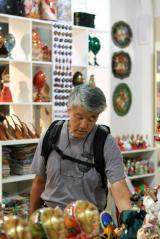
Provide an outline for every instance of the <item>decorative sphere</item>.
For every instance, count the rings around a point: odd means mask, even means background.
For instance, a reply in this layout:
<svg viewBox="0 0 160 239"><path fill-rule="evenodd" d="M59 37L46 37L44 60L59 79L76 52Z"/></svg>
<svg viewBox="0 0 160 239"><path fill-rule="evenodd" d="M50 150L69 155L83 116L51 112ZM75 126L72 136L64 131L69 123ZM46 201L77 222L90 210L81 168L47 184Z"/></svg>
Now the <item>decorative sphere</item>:
<svg viewBox="0 0 160 239"><path fill-rule="evenodd" d="M26 239L32 239L32 235L28 225L26 221L19 217L14 215L15 216L11 215L5 219L3 226L3 229L5 233L10 238L15 239L19 238L20 239L28 238Z"/></svg>
<svg viewBox="0 0 160 239"><path fill-rule="evenodd" d="M35 87L39 89L43 88L44 84L45 84L46 78L45 73L41 70L40 70L37 72L36 73L34 76L33 83Z"/></svg>
<svg viewBox="0 0 160 239"><path fill-rule="evenodd" d="M72 82L74 86L81 84L85 83L84 82L83 74L79 71L78 71L74 73Z"/></svg>
<svg viewBox="0 0 160 239"><path fill-rule="evenodd" d="M91 49L94 54L96 55L99 51L101 47L100 41L97 37L93 37L92 40L93 42L92 49Z"/></svg>
<svg viewBox="0 0 160 239"><path fill-rule="evenodd" d="M7 34L6 34L4 42L4 45L8 52L10 52L14 47L16 42L15 39L14 35L10 33L9 33Z"/></svg>
<svg viewBox="0 0 160 239"><path fill-rule="evenodd" d="M55 239L60 239L58 238L64 239L64 225L63 214L62 210L58 207L54 208L55 209L51 208L47 207L49 208L42 208L35 211L30 217L30 227L33 234L33 238L37 239L38 238L46 238L46 234L47 234L47 238L50 239L54 238Z"/></svg>

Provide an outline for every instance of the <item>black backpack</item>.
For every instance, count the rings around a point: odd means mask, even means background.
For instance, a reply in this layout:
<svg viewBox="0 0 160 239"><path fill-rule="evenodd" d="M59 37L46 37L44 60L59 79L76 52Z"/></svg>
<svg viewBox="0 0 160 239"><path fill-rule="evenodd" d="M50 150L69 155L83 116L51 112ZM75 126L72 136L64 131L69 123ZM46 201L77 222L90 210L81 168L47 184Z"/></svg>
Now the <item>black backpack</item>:
<svg viewBox="0 0 160 239"><path fill-rule="evenodd" d="M103 150L105 141L107 137L110 132L110 128L108 126L104 125L98 125L94 138L93 144L94 162L92 165L96 169L98 173L100 173L102 181L102 187L107 190L107 179L104 171L105 165L104 158L104 154ZM43 156L45 160L45 165L47 165L48 158L52 150L56 150L61 155L63 159L68 159L74 162L78 162L78 163L91 166L91 164L90 163L75 159L69 156L63 155L63 151L59 150L56 144L64 122L66 121L62 120L55 120L50 126L46 132L46 133L43 140L42 147L41 156Z"/></svg>

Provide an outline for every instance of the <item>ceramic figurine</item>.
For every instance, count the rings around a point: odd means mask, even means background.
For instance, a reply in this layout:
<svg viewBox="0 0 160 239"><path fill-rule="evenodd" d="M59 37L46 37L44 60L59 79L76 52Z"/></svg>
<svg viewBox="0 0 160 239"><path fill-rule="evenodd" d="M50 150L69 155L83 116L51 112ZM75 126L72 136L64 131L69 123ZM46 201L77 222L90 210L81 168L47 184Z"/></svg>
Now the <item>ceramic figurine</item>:
<svg viewBox="0 0 160 239"><path fill-rule="evenodd" d="M121 137L119 136L116 137L116 142L119 147L120 151L125 151L124 143Z"/></svg>
<svg viewBox="0 0 160 239"><path fill-rule="evenodd" d="M40 14L40 18L44 20L56 20L56 13L57 9L56 2L55 0L41 0L41 7Z"/></svg>
<svg viewBox="0 0 160 239"><path fill-rule="evenodd" d="M39 15L39 10L40 0L24 0L23 5L24 3L24 15L25 17L36 18L40 18Z"/></svg>
<svg viewBox="0 0 160 239"><path fill-rule="evenodd" d="M42 60L43 58L43 53L42 46L43 48L42 44L41 39L40 39L38 31L35 29L33 29L32 32L32 56L33 60Z"/></svg>

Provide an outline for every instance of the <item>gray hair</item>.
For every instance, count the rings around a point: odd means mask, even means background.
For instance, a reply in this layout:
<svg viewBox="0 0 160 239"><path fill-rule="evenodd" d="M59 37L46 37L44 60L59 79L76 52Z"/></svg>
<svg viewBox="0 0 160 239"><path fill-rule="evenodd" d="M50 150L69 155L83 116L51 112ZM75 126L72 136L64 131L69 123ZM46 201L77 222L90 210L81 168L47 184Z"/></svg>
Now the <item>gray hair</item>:
<svg viewBox="0 0 160 239"><path fill-rule="evenodd" d="M76 106L80 106L84 107L87 111L95 113L100 113L104 111L107 105L106 104L106 99L104 94L100 88L86 84L82 84L75 86L70 95L68 101L68 107Z"/></svg>

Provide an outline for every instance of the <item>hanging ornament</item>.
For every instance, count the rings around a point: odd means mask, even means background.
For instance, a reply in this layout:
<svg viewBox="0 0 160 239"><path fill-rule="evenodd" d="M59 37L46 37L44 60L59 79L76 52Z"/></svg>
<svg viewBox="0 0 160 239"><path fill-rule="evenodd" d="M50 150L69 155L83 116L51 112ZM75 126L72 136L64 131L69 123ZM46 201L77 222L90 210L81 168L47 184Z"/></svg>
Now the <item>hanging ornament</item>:
<svg viewBox="0 0 160 239"><path fill-rule="evenodd" d="M83 74L79 71L78 71L74 73L72 82L73 84L73 86L80 85L78 84L83 84L84 83L84 79Z"/></svg>
<svg viewBox="0 0 160 239"><path fill-rule="evenodd" d="M97 37L93 37L92 40L93 41L91 51L92 49L93 54L95 55L94 60L94 65L98 65L96 66L100 65L97 63L97 57L96 57L98 53L101 48L101 44L99 39Z"/></svg>

